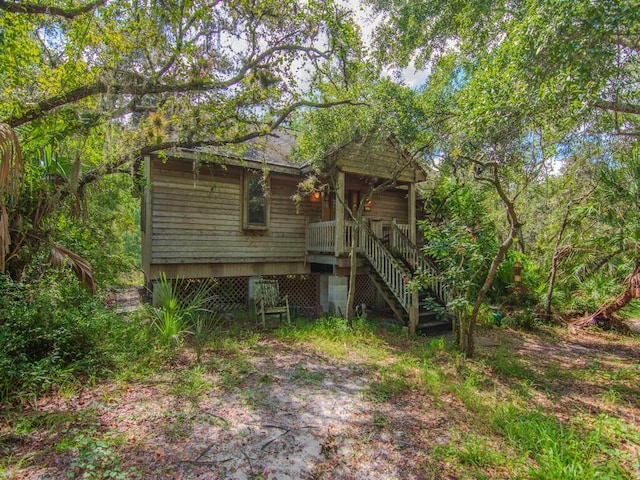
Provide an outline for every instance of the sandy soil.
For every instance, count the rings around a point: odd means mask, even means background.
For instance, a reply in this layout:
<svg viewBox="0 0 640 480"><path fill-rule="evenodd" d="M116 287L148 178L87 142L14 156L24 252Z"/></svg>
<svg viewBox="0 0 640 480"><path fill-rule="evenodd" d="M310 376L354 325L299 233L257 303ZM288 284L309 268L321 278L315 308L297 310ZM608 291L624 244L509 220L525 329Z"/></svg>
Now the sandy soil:
<svg viewBox="0 0 640 480"><path fill-rule="evenodd" d="M436 399L422 391L409 390L386 401L377 401L367 392L379 373L369 362L356 356L338 360L316 353L302 345L293 345L264 336L245 353L241 370L228 368L227 362L238 362L237 358L215 357L193 382L184 380L194 363L188 350L164 370L142 378L121 380L41 399L26 409L29 416L43 423L24 434L4 420L0 425L0 451L16 460L8 478L27 479L97 478L86 474L87 458L80 469L77 448L65 448L65 440L81 432L91 441L92 436L111 439L105 453L94 445L96 468L102 473L110 471L125 473L127 478L215 479L419 479L458 478L455 469L430 455L434 448L455 442L451 432L468 430L469 415L458 399L446 393ZM480 336L480 356L502 345L526 357L534 370L553 363L567 369L583 369L592 362L639 362L640 343L615 343L607 336L577 331L558 341L543 336L495 330ZM606 406L600 396L607 386L559 379L548 387L562 393L567 402L556 404L546 392L537 400L563 419L579 411L609 411L617 416L630 418L636 429L640 421L640 401ZM389 347L389 361L403 353ZM509 478L504 472L496 471L491 478ZM117 456L110 455L110 448L117 451ZM636 388L632 378L628 388Z"/></svg>

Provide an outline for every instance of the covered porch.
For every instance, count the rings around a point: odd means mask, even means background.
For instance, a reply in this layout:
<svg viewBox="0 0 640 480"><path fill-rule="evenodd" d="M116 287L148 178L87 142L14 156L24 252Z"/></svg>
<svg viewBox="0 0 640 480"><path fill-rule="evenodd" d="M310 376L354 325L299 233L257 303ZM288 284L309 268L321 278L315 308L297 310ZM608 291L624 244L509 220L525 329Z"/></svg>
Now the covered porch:
<svg viewBox="0 0 640 480"><path fill-rule="evenodd" d="M350 174L341 171L336 174L335 182L332 187L317 197L322 203L322 212L321 221L307 223L305 234L305 245L307 260L316 263L330 263L336 265L336 259L348 257L355 239L357 247L363 243L354 237L354 221L350 212L355 212L362 197L371 185L363 181L362 176ZM416 184L411 182L399 182L394 187L376 194L365 204L362 220L364 228L389 249L398 244L401 235L416 244Z"/></svg>
<svg viewBox="0 0 640 480"><path fill-rule="evenodd" d="M354 221L344 221L341 226L337 220L310 223L306 226L306 249L307 255L321 255L337 257L345 257L349 255L354 241ZM403 237L410 238L411 234L410 224L400 224L394 219L388 224L378 220L363 219L366 223L364 227L369 229L371 233L387 247L392 250L401 246ZM361 242L357 241L356 246Z"/></svg>

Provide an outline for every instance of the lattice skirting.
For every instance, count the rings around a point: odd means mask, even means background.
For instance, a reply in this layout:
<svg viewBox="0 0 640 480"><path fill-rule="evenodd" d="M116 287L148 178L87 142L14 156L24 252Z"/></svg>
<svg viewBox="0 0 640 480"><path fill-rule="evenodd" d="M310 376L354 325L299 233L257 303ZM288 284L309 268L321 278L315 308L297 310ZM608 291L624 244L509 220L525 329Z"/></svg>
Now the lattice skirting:
<svg viewBox="0 0 640 480"><path fill-rule="evenodd" d="M229 277L227 278L195 279L181 279L173 281L173 288L182 301L188 301L188 298L193 298L204 282L210 282L210 286L207 290L207 301L204 308L219 311L229 311L246 309L254 306L249 304L249 277ZM293 315L313 316L319 313L320 282L318 274L309 274L307 275L288 275L263 277L277 280L279 284L281 295L288 295Z"/></svg>
<svg viewBox="0 0 640 480"><path fill-rule="evenodd" d="M288 295L290 305L293 309L292 313L294 316L299 315L309 317L314 317L320 314L320 287L319 274L306 274L304 275L293 275L271 276L265 278L277 279L279 286L282 295Z"/></svg>
<svg viewBox="0 0 640 480"><path fill-rule="evenodd" d="M356 275L356 289L354 299L354 304L357 305L365 304L369 309L380 309L386 307L386 303L379 293L376 287L367 275Z"/></svg>
<svg viewBox="0 0 640 480"><path fill-rule="evenodd" d="M200 289L206 289L205 300L203 307L211 310L220 311L228 311L246 308L247 303L248 281L248 277L231 277L227 278L191 279L182 279L172 280L172 288L179 298L181 302L187 302L195 297Z"/></svg>
<svg viewBox="0 0 640 480"><path fill-rule="evenodd" d="M217 311L225 311L242 310L253 307L249 302L249 277L227 277L223 278L197 279L185 279L173 280L173 286L182 301L192 298L205 281L210 283L207 291L205 308ZM320 299L320 274L306 274L304 275L291 275L269 276L263 277L277 280L282 295L288 295L293 316L300 316L314 317L321 314ZM365 304L369 309L379 309L387 307L373 283L367 275L357 275L356 280L355 305Z"/></svg>

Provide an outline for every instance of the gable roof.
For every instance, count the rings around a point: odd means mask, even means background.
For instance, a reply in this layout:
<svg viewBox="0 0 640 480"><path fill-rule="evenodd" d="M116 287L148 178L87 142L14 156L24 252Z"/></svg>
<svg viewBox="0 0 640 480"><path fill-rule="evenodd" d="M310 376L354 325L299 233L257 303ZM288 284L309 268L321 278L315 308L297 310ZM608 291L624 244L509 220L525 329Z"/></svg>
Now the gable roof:
<svg viewBox="0 0 640 480"><path fill-rule="evenodd" d="M244 145L235 148L229 147L211 147L183 148L175 149L168 153L169 157L178 160L200 161L224 164L256 169L262 169L267 168L271 171L294 175L301 175L303 165L292 160L292 154L297 142L297 132L286 129L279 129L273 133L247 141Z"/></svg>
<svg viewBox="0 0 640 480"><path fill-rule="evenodd" d="M364 137L348 142L333 150L327 157L331 168L336 168L347 173L351 173L387 179L395 177L398 181L415 183L426 179L425 173L415 158L406 151L393 136L381 140L374 137Z"/></svg>
<svg viewBox="0 0 640 480"><path fill-rule="evenodd" d="M313 171L309 162L297 162L293 160L292 154L296 146L299 132L290 129L280 128L270 134L252 139L244 144L244 148L201 147L193 149L182 148L172 151L169 155L173 159L196 161L207 161L255 169L267 169L273 172L302 176ZM376 142L370 137L345 143L333 150L327 157L329 168L336 168L347 173L389 178L397 172L393 168L401 169L398 180L406 182L421 181L425 179L424 173L417 163L398 143L394 138L388 138L382 142Z"/></svg>

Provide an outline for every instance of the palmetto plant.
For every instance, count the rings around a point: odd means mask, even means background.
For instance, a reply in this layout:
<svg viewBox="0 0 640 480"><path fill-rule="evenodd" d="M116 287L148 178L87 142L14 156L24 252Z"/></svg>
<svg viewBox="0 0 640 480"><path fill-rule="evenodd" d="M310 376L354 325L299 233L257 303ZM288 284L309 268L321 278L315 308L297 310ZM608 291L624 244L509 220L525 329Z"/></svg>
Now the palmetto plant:
<svg viewBox="0 0 640 480"><path fill-rule="evenodd" d="M168 279L163 272L155 288L159 305L150 309L153 320L152 324L156 332L159 344L165 347L179 347L188 335L193 335L196 347L196 352L199 360L202 349L203 338L210 329L209 325L213 323L215 316L206 306L216 285L214 281L204 279L191 294L181 291L181 286L184 282Z"/></svg>
<svg viewBox="0 0 640 480"><path fill-rule="evenodd" d="M4 273L7 259L18 256L23 243L29 241L25 232L19 231L18 240L13 239L15 244L12 251L11 247L12 241L11 234L20 230L16 225L29 223L32 228L37 228L42 220L53 208L53 204L42 195L38 199L33 209L29 211L28 222L21 219L17 222L8 215L19 206L21 188L25 181L25 165L23 161L21 148L16 132L8 125L0 123L0 273ZM95 294L96 286L91 265L81 256L51 241L47 241L51 248L49 263L54 266L70 266L80 281Z"/></svg>
<svg viewBox="0 0 640 480"><path fill-rule="evenodd" d="M17 197L20 186L20 180L23 170L22 156L18 138L14 130L6 124L0 123L0 273L3 273L5 269L5 259L8 254L11 241L9 229L9 219L5 202L11 202Z"/></svg>

